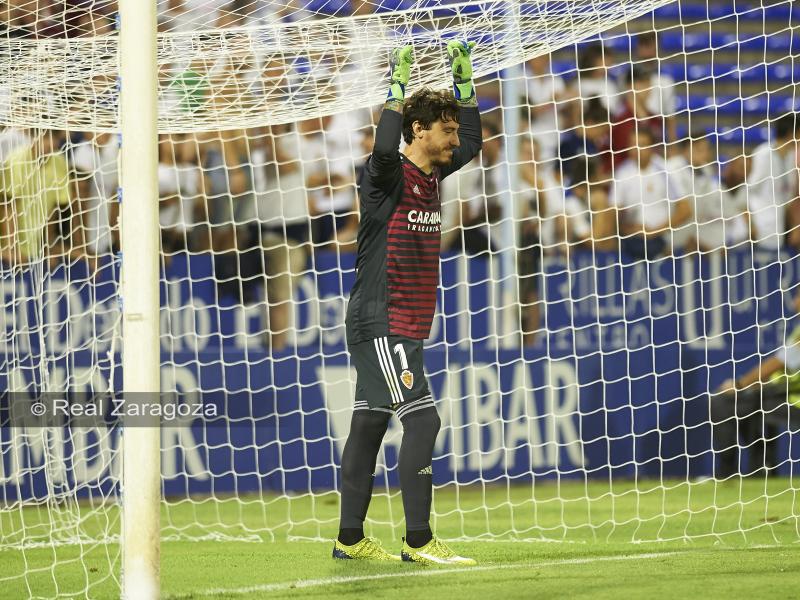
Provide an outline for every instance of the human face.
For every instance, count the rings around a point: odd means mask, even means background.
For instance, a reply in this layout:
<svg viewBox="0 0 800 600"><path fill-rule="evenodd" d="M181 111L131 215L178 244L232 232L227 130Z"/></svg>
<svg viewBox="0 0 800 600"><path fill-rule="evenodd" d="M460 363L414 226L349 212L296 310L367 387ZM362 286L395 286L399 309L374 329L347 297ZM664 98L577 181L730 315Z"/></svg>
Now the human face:
<svg viewBox="0 0 800 600"><path fill-rule="evenodd" d="M638 150L638 157L640 167L644 168L648 166L655 152L653 136L646 132L639 130L638 134L634 133L632 137L636 142Z"/></svg>
<svg viewBox="0 0 800 600"><path fill-rule="evenodd" d="M608 123L592 123L590 122L586 124L584 129L586 137L596 145L602 145L608 135Z"/></svg>
<svg viewBox="0 0 800 600"><path fill-rule="evenodd" d="M691 162L693 167L698 168L704 167L711 163L712 156L711 147L708 141L704 139L697 140L693 140L691 148Z"/></svg>
<svg viewBox="0 0 800 600"><path fill-rule="evenodd" d="M443 166L448 164L452 161L453 155L453 150L460 145L458 134L459 124L453 120L438 120L432 123L431 129L419 131L419 141L421 141L424 149L432 165L437 166Z"/></svg>

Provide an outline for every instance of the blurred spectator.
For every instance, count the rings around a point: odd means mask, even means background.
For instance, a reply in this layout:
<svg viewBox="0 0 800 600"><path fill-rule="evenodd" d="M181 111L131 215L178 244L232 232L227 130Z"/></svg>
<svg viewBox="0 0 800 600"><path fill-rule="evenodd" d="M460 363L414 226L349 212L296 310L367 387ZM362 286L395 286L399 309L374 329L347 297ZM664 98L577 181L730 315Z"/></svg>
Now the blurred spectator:
<svg viewBox="0 0 800 600"><path fill-rule="evenodd" d="M691 175L690 152L691 135L688 135L672 142L668 145L669 151L669 156L665 162L666 167L675 185L677 190L683 191L691 189ZM705 135L704 131L701 135Z"/></svg>
<svg viewBox="0 0 800 600"><path fill-rule="evenodd" d="M652 72L650 68L645 65L633 64L627 75L627 83L629 87L622 96L623 100L622 109L616 116L611 132L611 148L613 155L613 163L615 167L619 165L631 156L629 152L634 146L635 137L634 133L636 129L646 128L650 129L656 141L663 142L663 117L659 114L650 112L647 106Z"/></svg>
<svg viewBox="0 0 800 600"><path fill-rule="evenodd" d="M67 36L69 30L63 5L59 5L54 2L44 1L46 2L29 3L20 3L23 11L32 11L35 20L36 36L40 38L62 38Z"/></svg>
<svg viewBox="0 0 800 600"><path fill-rule="evenodd" d="M775 475L779 460L779 442L781 432L798 430L800 424L800 327L796 327L785 335L785 344L768 356L759 356L759 363L739 378L725 380L710 398L710 414L714 454L720 458L715 474L716 479L724 479L736 475ZM742 463L742 448L749 448L749 464L747 470ZM793 302L795 313L800 312L800 296L796 296Z"/></svg>
<svg viewBox="0 0 800 600"><path fill-rule="evenodd" d="M105 35L113 32L114 24L109 18L117 9L115 0L6 0L0 2L0 37L27 37L52 38L75 37L90 35Z"/></svg>
<svg viewBox="0 0 800 600"><path fill-rule="evenodd" d="M201 163L204 175L203 188L206 202L203 216L205 233L202 245L211 249L214 254L214 264L217 286L220 293L241 302L248 303L256 301L263 282L263 258L260 248L260 240L253 238L252 231L246 223L254 214L252 171L246 134L245 130L233 130L206 134L201 140Z"/></svg>
<svg viewBox="0 0 800 600"><path fill-rule="evenodd" d="M561 76L553 74L551 68L551 57L548 53L531 59L525 64L526 87L526 97L523 101L523 105L527 104L529 108L529 130L538 142L541 160L546 160L556 156L558 148L559 126L557 115L557 103L565 98L566 86Z"/></svg>
<svg viewBox="0 0 800 600"><path fill-rule="evenodd" d="M676 140L676 120L675 115L677 107L676 101L675 80L668 74L663 72L661 68L661 60L658 53L658 33L651 30L639 33L636 37L637 41L633 63L647 66L651 73L649 89L645 91L646 95L645 106L651 115L663 115L667 141Z"/></svg>
<svg viewBox="0 0 800 600"><path fill-rule="evenodd" d="M57 259L66 255L77 258L85 255L81 228L77 226L77 211L71 207L72 197L67 159L61 147L64 139L59 131L39 131L34 133L30 143L15 150L6 160L0 180L2 239L0 254L8 264L24 264L46 257Z"/></svg>
<svg viewBox="0 0 800 600"><path fill-rule="evenodd" d="M789 224L790 228L789 241L790 245L796 248L800 248L800 143L798 143L795 153L795 159L794 190L797 195L795 200L790 204L789 213Z"/></svg>
<svg viewBox="0 0 800 600"><path fill-rule="evenodd" d="M723 208L724 238L727 247L734 248L751 241L751 219L748 210L748 191L746 183L747 175L750 168L750 158L745 155L739 155L729 161L722 171L721 191Z"/></svg>
<svg viewBox="0 0 800 600"><path fill-rule="evenodd" d="M2 127L0 130L0 167L4 163L9 156L16 150L31 143L30 137L26 131L22 129L10 127Z"/></svg>
<svg viewBox="0 0 800 600"><path fill-rule="evenodd" d="M749 222L747 212L747 202L744 181L747 159L743 156L737 157L725 168L722 182L720 182L718 164L714 157L714 149L707 133L703 131L695 131L679 145L683 153L671 157L668 162L669 171L679 196L690 200L694 208L695 222L673 230L673 246L678 247L686 245L705 253L735 247L749 239Z"/></svg>
<svg viewBox="0 0 800 600"><path fill-rule="evenodd" d="M569 177L572 182L566 189L565 213L570 215L573 241L577 243L584 242L590 249L598 251L608 251L616 249L618 240L616 226L616 217L610 205L607 191L608 183L601 163L590 157L581 157L573 162L573 174Z"/></svg>
<svg viewBox="0 0 800 600"><path fill-rule="evenodd" d="M578 76L573 84L574 88L573 94L584 100L588 100L592 98L598 98L604 108L613 114L618 104L618 87L608 73L608 65L610 61L609 51L604 48L602 42L596 41L578 47Z"/></svg>
<svg viewBox="0 0 800 600"><path fill-rule="evenodd" d="M574 244L580 244L588 239L591 231L588 215L588 205L583 202L588 199L588 194L582 196L575 193L577 186L569 185L570 175L565 179L557 169L553 168L546 162L537 162L537 189L539 200L539 213L541 225L541 242L545 253L559 254L565 256L569 256L569 248ZM586 160L584 156L570 163L571 167L581 173L573 176L579 178L581 187L585 184Z"/></svg>
<svg viewBox="0 0 800 600"><path fill-rule="evenodd" d="M111 34L115 32L115 24L108 14L104 14L102 3L93 4L82 0L68 0L63 17L66 28L67 37L85 37Z"/></svg>
<svg viewBox="0 0 800 600"><path fill-rule="evenodd" d="M559 157L561 161L561 173L567 182L577 182L586 180L586 176L580 176L580 172L575 169L573 163L578 162L585 165L586 161L577 159L589 158L594 162L600 164L600 169L596 176L601 177L610 173L612 160L610 152L610 131L608 113L597 98L588 101L580 122L574 127L564 133L559 140ZM579 176L581 178L573 181L572 176Z"/></svg>
<svg viewBox="0 0 800 600"><path fill-rule="evenodd" d="M159 0L159 22L170 32L193 32L197 30L208 29L214 27L224 7L230 5L230 0Z"/></svg>
<svg viewBox="0 0 800 600"><path fill-rule="evenodd" d="M167 91L176 95L179 108L185 113L194 114L200 112L204 107L210 96L208 73L208 65L206 59L196 59L171 78L171 68L167 73L167 78L170 80Z"/></svg>
<svg viewBox="0 0 800 600"><path fill-rule="evenodd" d="M539 290L542 259L542 249L540 241L540 205L545 203L546 184L541 181L536 159L539 153L539 146L533 135L521 137L519 153L518 182L512 189L512 201L514 206L519 208L517 216L519 228L517 247L517 271L519 279L519 288L520 314L523 345L530 346L534 344L540 324Z"/></svg>
<svg viewBox="0 0 800 600"><path fill-rule="evenodd" d="M78 193L79 210L86 237L87 250L96 256L107 253L119 247L119 233L117 222L119 211L119 204L117 200L118 184L118 174L117 165L119 150L117 138L109 133L86 134L83 140L71 147L70 158Z"/></svg>
<svg viewBox="0 0 800 600"><path fill-rule="evenodd" d="M273 126L269 134L256 138L262 143L257 143L252 155L255 176L256 202L256 225L264 248L267 280L266 284L269 321L269 345L273 351L283 351L287 345L289 332L294 328L293 299L299 277L306 268L309 254L310 226L308 205L309 201L303 174L303 165L299 158L300 146L300 136L294 124Z"/></svg>
<svg viewBox="0 0 800 600"><path fill-rule="evenodd" d="M22 8L20 0L6 0L0 3L0 36L5 37L15 38L34 37L36 34L36 12Z"/></svg>
<svg viewBox="0 0 800 600"><path fill-rule="evenodd" d="M666 169L664 161L655 149L661 146L650 129L644 127L637 129L636 142L637 149L635 156L623 164L614 176L611 204L618 210L618 225L621 238L622 250L634 259L651 258L661 255L671 242L671 230L691 220L692 210L689 201L679 196Z"/></svg>
<svg viewBox="0 0 800 600"><path fill-rule="evenodd" d="M215 24L216 28L228 28L241 27L247 25L248 21L248 15L253 9L251 0L232 0L224 4L218 9L217 18Z"/></svg>
<svg viewBox="0 0 800 600"><path fill-rule="evenodd" d="M774 133L769 141L758 146L752 154L752 169L748 176L748 200L754 232L754 240L761 248L773 250L781 249L782 239L787 230L787 207L798 197L798 188L796 182L796 146L798 127L795 113L787 113L774 121Z"/></svg>
<svg viewBox="0 0 800 600"><path fill-rule="evenodd" d="M159 183L159 216L162 240L162 252L166 260L174 253L190 249L195 245L189 239L194 233L194 226L197 218L202 216L202 212L199 193L201 174L194 158L196 154L192 144L185 141L185 134L176 134L172 136L162 136L159 145L158 179Z"/></svg>
<svg viewBox="0 0 800 600"><path fill-rule="evenodd" d="M352 152L343 156L336 144L341 142L341 137L333 133L329 135L328 130L333 120L332 116L308 119L299 123L299 153L311 202L309 208L312 218L312 238L315 249L323 248L330 243L350 244L355 240L358 224L355 185L354 160ZM348 141L346 147L350 149L355 147Z"/></svg>
<svg viewBox="0 0 800 600"><path fill-rule="evenodd" d="M442 182L442 204L458 199L461 207L460 234L452 236L453 240L446 250L461 251L471 256L480 255L499 250L514 243L512 239L503 240L500 221L502 213L501 204L501 194L509 190L507 167L502 148L503 142L499 127L492 120L483 120L483 144L481 154L462 170Z"/></svg>
<svg viewBox="0 0 800 600"><path fill-rule="evenodd" d="M344 230L340 228L337 235L339 244L352 244L355 240L358 227L358 198L356 192L357 171L365 162L373 146L365 147L365 138L374 135L374 127L371 112L367 109L359 109L334 114L325 130L328 158L331 163L331 170L335 172L343 172L351 183L347 189L342 190L342 194L349 194L352 204L352 215L346 222L346 226Z"/></svg>
<svg viewBox="0 0 800 600"><path fill-rule="evenodd" d="M718 166L714 158L712 147L706 133L697 131L691 135L687 148L689 153L687 168L681 169L677 178L670 172L679 197L689 199L693 207L695 224L687 223L684 227L673 229L673 247L683 247L689 245L703 252L708 252L726 248L724 218L732 216L724 207L719 184Z"/></svg>
<svg viewBox="0 0 800 600"><path fill-rule="evenodd" d="M669 157L665 162L665 166L673 184L678 197L691 197L693 188L693 169L690 159L692 137L688 135L668 145ZM679 231L673 231L673 243L676 248L696 249L697 237L696 223L691 220Z"/></svg>

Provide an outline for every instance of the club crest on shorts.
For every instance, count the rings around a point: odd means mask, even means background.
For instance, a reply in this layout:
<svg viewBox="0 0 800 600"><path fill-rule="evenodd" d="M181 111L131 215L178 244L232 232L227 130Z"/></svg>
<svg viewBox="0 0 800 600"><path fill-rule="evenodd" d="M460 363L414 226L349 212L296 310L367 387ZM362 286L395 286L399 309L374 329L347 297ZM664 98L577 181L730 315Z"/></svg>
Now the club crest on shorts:
<svg viewBox="0 0 800 600"><path fill-rule="evenodd" d="M406 369L401 372L400 378L402 382L407 389L412 389L413 385L414 378L413 373Z"/></svg>

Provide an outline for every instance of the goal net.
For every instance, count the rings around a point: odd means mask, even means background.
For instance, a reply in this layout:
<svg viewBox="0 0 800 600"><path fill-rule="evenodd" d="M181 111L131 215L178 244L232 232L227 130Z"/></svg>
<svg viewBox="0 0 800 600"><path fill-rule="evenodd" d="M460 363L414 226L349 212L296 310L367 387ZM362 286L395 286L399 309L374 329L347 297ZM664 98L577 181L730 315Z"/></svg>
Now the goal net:
<svg viewBox="0 0 800 600"><path fill-rule="evenodd" d="M172 409L162 428L162 540L210 542L332 538L338 523L338 469L352 410L355 378L345 346L344 311L355 273L358 175L370 151L385 91L389 49L410 42L416 50L410 86L450 87L444 45L454 38L476 40L475 71L485 139L481 157L442 183L442 257L437 312L426 348L426 370L442 421L433 467L433 527L446 538L468 540L787 543L800 539L796 475L800 421L799 267L800 211L797 34L800 16L790 0L648 0L476 1L422 0L158 0L158 201L161 232L161 395L152 400ZM0 449L0 584L33 596L87 595L119 586L121 496L121 431L110 411L122 386L120 202L117 2L11 1L0 4ZM396 465L401 429L392 422L380 458L367 529L396 542L404 531Z"/></svg>

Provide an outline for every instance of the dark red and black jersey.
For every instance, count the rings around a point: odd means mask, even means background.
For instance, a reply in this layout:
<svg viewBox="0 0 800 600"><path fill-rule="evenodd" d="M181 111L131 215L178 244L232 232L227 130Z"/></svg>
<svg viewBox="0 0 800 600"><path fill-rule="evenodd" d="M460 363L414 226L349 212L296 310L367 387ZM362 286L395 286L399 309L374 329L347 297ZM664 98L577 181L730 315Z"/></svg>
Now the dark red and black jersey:
<svg viewBox="0 0 800 600"><path fill-rule="evenodd" d="M481 148L481 129L478 108L462 107L460 111L460 147L455 150L451 164L426 174L398 151L403 116L396 112L385 109L378 126L374 150L359 178L360 221L358 239L357 275L348 304L346 322L348 344L354 344L389 335L396 335L416 339L425 339L429 336L436 305L436 295L439 279L439 259L441 236L441 205L439 186L441 180L472 160Z"/></svg>

